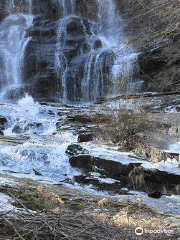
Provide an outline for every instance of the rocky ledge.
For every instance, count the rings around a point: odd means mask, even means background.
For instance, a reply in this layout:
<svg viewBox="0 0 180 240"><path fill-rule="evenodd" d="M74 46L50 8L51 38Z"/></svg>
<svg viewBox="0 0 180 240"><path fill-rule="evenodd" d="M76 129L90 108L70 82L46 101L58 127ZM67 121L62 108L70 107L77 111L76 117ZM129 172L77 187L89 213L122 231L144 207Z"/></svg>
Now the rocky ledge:
<svg viewBox="0 0 180 240"><path fill-rule="evenodd" d="M63 236L64 239L84 239L96 237L96 239L119 239L123 237L127 239L136 239L134 232L135 228L143 221L143 227L146 228L151 224L151 229L160 229L164 226L173 232L172 239L175 239L178 233L177 222L177 218L164 218L163 215L158 214L142 205L138 205L125 201L110 197L90 194L83 191L71 189L61 185L50 185L41 183L27 179L23 179L1 174L0 197L1 210L0 219L1 228L0 233L0 238L7 239L23 236L27 239L32 239L35 235L39 239L44 239L45 235L51 238ZM143 239L155 239L155 235L145 234ZM163 239L169 239L169 235L163 234ZM82 231L82 227L86 229L86 231ZM126 230L128 228L128 236Z"/></svg>

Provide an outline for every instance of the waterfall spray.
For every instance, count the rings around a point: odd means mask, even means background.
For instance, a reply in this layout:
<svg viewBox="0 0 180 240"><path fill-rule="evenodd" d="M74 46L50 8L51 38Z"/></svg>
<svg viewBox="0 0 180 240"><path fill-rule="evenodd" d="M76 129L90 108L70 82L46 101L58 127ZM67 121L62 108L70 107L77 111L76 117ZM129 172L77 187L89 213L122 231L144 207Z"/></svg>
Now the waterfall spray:
<svg viewBox="0 0 180 240"><path fill-rule="evenodd" d="M16 14L6 17L0 26L0 56L2 63L0 67L1 73L0 77L1 93L1 97L5 97L6 95L12 88L17 89L22 83L22 76L23 66L24 54L25 50L30 38L26 36L26 31L32 24L33 19L32 15L19 14Z"/></svg>

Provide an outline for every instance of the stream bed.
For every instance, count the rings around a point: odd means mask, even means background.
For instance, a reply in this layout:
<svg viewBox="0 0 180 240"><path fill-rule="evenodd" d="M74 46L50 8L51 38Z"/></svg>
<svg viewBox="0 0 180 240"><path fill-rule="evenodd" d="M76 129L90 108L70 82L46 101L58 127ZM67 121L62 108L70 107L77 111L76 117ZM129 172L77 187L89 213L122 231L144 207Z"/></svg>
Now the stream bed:
<svg viewBox="0 0 180 240"><path fill-rule="evenodd" d="M120 151L117 147L100 142L96 142L78 143L78 137L79 133L88 131L95 124L70 124L67 120L71 118L70 115L79 113L90 114L96 110L94 106L64 105L39 103L34 101L32 97L26 94L24 98L20 99L17 103L12 103L8 102L0 104L0 112L1 118L5 117L7 121L3 130L3 135L0 136L0 173L23 178L30 178L39 181L52 184L64 184L74 188L80 188L98 194L109 195L135 202L141 202L161 212L180 214L179 205L180 207L179 185L180 169L175 161L164 165L162 163L154 164L144 159L138 158L131 152L126 152ZM158 192L158 190L163 194L156 199L148 196L149 192ZM66 150L72 145L74 150L78 146L79 153L74 155ZM136 175L132 175L133 171L141 171ZM81 159L85 159L83 163L79 162ZM93 165L89 164L89 158L91 163L93 160ZM81 165L76 166L77 163Z"/></svg>

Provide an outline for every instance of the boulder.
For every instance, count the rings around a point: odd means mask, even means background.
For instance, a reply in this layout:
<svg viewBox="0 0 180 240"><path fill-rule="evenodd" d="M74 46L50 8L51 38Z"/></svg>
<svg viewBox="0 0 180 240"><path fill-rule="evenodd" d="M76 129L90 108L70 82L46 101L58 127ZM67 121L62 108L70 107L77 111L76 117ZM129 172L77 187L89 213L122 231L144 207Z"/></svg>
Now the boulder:
<svg viewBox="0 0 180 240"><path fill-rule="evenodd" d="M160 198L162 195L162 193L157 191L155 191L148 194L148 196L152 198Z"/></svg>
<svg viewBox="0 0 180 240"><path fill-rule="evenodd" d="M0 130L0 135L4 135L3 131Z"/></svg>
<svg viewBox="0 0 180 240"><path fill-rule="evenodd" d="M22 132L22 128L18 125L17 124L13 127L12 132L14 133L18 133L18 134Z"/></svg>
<svg viewBox="0 0 180 240"><path fill-rule="evenodd" d="M76 144L73 144L69 145L66 151L66 153L70 156L76 156L80 154L89 154L88 150L82 148L80 145Z"/></svg>
<svg viewBox="0 0 180 240"><path fill-rule="evenodd" d="M146 169L140 166L141 167L135 167L131 172L129 175L129 188L139 191L143 191L148 193L150 198L151 197L156 198L160 198L162 194L165 195L173 195L171 194L179 195L180 193L180 176L168 172L151 169Z"/></svg>
<svg viewBox="0 0 180 240"><path fill-rule="evenodd" d="M134 169L134 166L139 166L142 164L140 163L131 163L127 165L120 162L117 162L112 160L108 160L101 158L92 156L88 151L77 144L75 145L70 145L68 148L67 152L70 157L69 156L69 161L71 165L71 166L82 169L85 172L96 172L101 174L107 177L113 178L118 180L121 179L128 177L129 173Z"/></svg>
<svg viewBox="0 0 180 240"><path fill-rule="evenodd" d="M7 123L7 119L3 116L0 116L0 125L3 125Z"/></svg>
<svg viewBox="0 0 180 240"><path fill-rule="evenodd" d="M93 134L91 133L80 133L78 137L78 142L88 142L93 140Z"/></svg>
<svg viewBox="0 0 180 240"><path fill-rule="evenodd" d="M0 129L1 131L5 129L5 126L7 122L7 120L4 116L0 116Z"/></svg>

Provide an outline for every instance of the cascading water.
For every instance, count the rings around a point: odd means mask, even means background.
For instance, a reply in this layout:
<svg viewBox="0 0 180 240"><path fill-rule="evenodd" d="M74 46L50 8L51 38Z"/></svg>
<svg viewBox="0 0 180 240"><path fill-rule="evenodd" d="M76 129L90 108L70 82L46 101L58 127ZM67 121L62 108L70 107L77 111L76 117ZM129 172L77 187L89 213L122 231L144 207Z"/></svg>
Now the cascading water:
<svg viewBox="0 0 180 240"><path fill-rule="evenodd" d="M59 82L57 91L63 102L68 100L75 101L95 101L99 98L109 95L114 95L120 92L119 87L123 83L123 87L121 91L129 92L133 91L131 85L133 81L133 77L138 69L137 64L137 54L134 54L132 48L123 43L125 40L123 29L118 27L120 19L116 16L114 0L97 0L98 12L98 23L86 21L80 17L73 17L70 15L75 14L75 1L69 1L60 1L60 6L63 10L63 18L60 19L57 34L57 41L55 57L55 63L58 81ZM71 28L76 27L78 33L76 35ZM72 55L72 59L68 59L69 55ZM73 47L70 42L74 43ZM71 54L67 54L68 51Z"/></svg>
<svg viewBox="0 0 180 240"><path fill-rule="evenodd" d="M25 50L30 38L26 36L26 31L32 24L33 20L33 16L29 14L13 14L6 17L3 21L0 26L0 59L1 63L0 68L0 90L1 88L0 97L2 98L7 97L7 95L14 91L13 95L18 93L18 89L22 83L22 71L23 67L24 57Z"/></svg>
<svg viewBox="0 0 180 240"><path fill-rule="evenodd" d="M33 168L45 175L47 180L64 180L68 175L71 179L73 175L79 173L70 166L68 157L65 153L66 150L71 141L76 141L76 137L70 132L61 132L57 133L56 124L59 120L60 121L57 108L55 108L48 106L43 106L34 101L32 97L27 94L15 104L11 103L0 107L0 111L6 117L8 121L6 129L3 133L8 137L12 137L15 141L20 137L25 136L23 144L4 145L0 149L0 172L7 170L12 167L14 171L21 172L22 174L27 173L33 176ZM53 134L57 134L54 137Z"/></svg>
<svg viewBox="0 0 180 240"><path fill-rule="evenodd" d="M115 5L113 1L114 0L107 0L101 1L103 0L97 0L98 6L98 12L99 30L99 34L100 34L108 40L108 44L109 42L112 47L112 45L116 45L119 40L120 37L118 25L118 21L119 17L117 17L117 15L115 11ZM122 34L122 31L121 32Z"/></svg>
<svg viewBox="0 0 180 240"><path fill-rule="evenodd" d="M36 26L36 30L30 34L31 38L28 38L26 32L32 24L33 15L20 14L23 10L30 13L35 10L31 1L25 0L23 4L18 4L12 0L6 0L7 6L12 12L17 14L10 15L3 20L0 27L1 32L0 41L0 46L2 50L0 54L1 68L0 84L1 96L8 96L10 91L26 81L28 86L32 86L31 94L38 97L51 97L56 96L56 100L61 99L62 102L73 101L80 101L82 102L95 101L99 98L103 98L109 95L115 95L121 92L126 93L133 91L133 83L138 76L137 54L134 54L133 48L129 45L125 45L126 37L123 31L121 18L116 14L114 0L98 0L94 1L97 6L96 21L90 21L77 14L76 0L52 0L60 19L56 22L51 22L48 15L39 22ZM44 40L41 33L50 31L54 23L56 33L56 44L50 46L55 40ZM30 61L25 67L26 76L22 76L24 63L24 56L31 61L33 55L36 55L36 59L33 59L34 69ZM32 38L33 47L37 46L36 52L29 52L33 50L28 42ZM39 31L39 39L35 36ZM54 56L53 64L50 56ZM48 52L44 52L47 45ZM43 41L48 44L43 46ZM36 11L40 11L39 5L38 7ZM43 84L45 89L41 90ZM26 51L27 47L30 50Z"/></svg>
<svg viewBox="0 0 180 240"><path fill-rule="evenodd" d="M63 18L64 17L71 14L75 14L76 10L76 7L75 0L58 0L58 2L60 6L62 14Z"/></svg>

